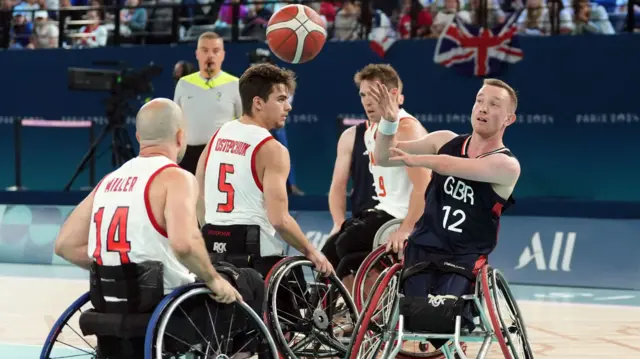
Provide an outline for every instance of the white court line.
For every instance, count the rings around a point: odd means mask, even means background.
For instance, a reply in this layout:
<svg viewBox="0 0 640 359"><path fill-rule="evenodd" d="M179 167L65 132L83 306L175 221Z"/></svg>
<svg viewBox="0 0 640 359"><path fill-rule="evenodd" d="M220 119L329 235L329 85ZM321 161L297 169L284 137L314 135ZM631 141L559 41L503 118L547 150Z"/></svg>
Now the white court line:
<svg viewBox="0 0 640 359"><path fill-rule="evenodd" d="M515 299L518 304L522 303L535 304L552 304L564 306L579 306L601 308L608 308L627 309L634 308L640 310L640 305L636 304L605 304L589 303L585 303L566 301L553 301L531 300L519 300Z"/></svg>

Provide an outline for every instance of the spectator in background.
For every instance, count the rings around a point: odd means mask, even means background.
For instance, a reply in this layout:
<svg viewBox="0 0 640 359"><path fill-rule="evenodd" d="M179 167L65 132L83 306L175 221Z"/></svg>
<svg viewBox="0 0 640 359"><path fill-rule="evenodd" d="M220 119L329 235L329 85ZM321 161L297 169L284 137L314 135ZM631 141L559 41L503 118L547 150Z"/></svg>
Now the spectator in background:
<svg viewBox="0 0 640 359"><path fill-rule="evenodd" d="M108 31L101 23L99 12L95 10L90 10L86 13L85 17L90 23L80 28L78 35L79 35L75 45L78 47L101 47L106 46L108 35Z"/></svg>
<svg viewBox="0 0 640 359"><path fill-rule="evenodd" d="M460 0L444 0L444 7L437 12L432 24L431 29L431 36L435 37L439 36L447 25L456 17L460 18L463 22L467 23L471 23L471 20L469 12L465 10L461 10Z"/></svg>
<svg viewBox="0 0 640 359"><path fill-rule="evenodd" d="M48 12L45 10L40 10L35 12L35 21L33 29L32 47L39 49L50 48L58 48L59 30L58 26L48 19Z"/></svg>
<svg viewBox="0 0 640 359"><path fill-rule="evenodd" d="M18 12L22 12L25 17L27 22L32 22L33 20L33 11L41 9L40 8L40 6L36 0L25 0L17 4L14 8L14 14Z"/></svg>
<svg viewBox="0 0 640 359"><path fill-rule="evenodd" d="M250 66L262 63L269 63L274 64L270 51L266 49L259 48L249 53L249 60ZM295 173L293 165L293 162L291 162L289 175L287 181L287 189L290 194L302 196L305 193L296 185ZM286 123L285 126L279 129L275 129L271 131L273 137L284 146L288 148L288 143L286 133ZM293 100L293 95L289 99L289 103L292 104Z"/></svg>
<svg viewBox="0 0 640 359"><path fill-rule="evenodd" d="M348 41L360 39L362 28L359 21L361 10L361 1L345 0L341 9L337 11L334 23L334 35L333 39L340 41Z"/></svg>
<svg viewBox="0 0 640 359"><path fill-rule="evenodd" d="M11 41L11 39L9 35L11 31L12 23L13 16L12 11L14 5L12 0L2 0L0 11L0 36L2 37L1 46L3 48L9 48Z"/></svg>
<svg viewBox="0 0 640 359"><path fill-rule="evenodd" d="M189 75L195 72L196 72L194 65L192 63L182 60L183 61L178 61L174 66L173 74L173 78L176 84L182 77Z"/></svg>
<svg viewBox="0 0 640 359"><path fill-rule="evenodd" d="M139 7L140 3L140 0L127 0L127 4L130 8L121 10L120 14L121 18L121 34L126 35L136 35L136 33L144 32L147 22L147 11L145 8Z"/></svg>
<svg viewBox="0 0 640 359"><path fill-rule="evenodd" d="M574 0L571 7L566 8L562 10L560 18L573 19L573 21L567 21L561 24L561 32L577 35L586 34L614 34L615 32L607 14L606 10L603 6L596 3L591 3L587 0Z"/></svg>
<svg viewBox="0 0 640 359"><path fill-rule="evenodd" d="M266 30L267 24L273 13L264 3L257 2L259 3L250 4L247 16L245 20L246 24L241 35L261 40L266 40Z"/></svg>
<svg viewBox="0 0 640 359"><path fill-rule="evenodd" d="M224 32L233 25L233 6L239 6L238 18L239 22L244 22L248 16L249 12L249 8L244 4L240 4L240 0L226 0L220 10L217 22L216 23L216 31Z"/></svg>
<svg viewBox="0 0 640 359"><path fill-rule="evenodd" d="M550 35L551 31L551 22L549 9L543 1L544 0L527 0L526 6L521 13L517 21L519 34L530 35L535 35L539 36L544 35Z"/></svg>
<svg viewBox="0 0 640 359"><path fill-rule="evenodd" d="M413 0L404 0L401 16L398 25L398 31L402 39L409 39L411 35L412 12L413 6L412 7ZM430 12L419 3L415 2L417 9L417 29L416 36L419 38L427 37L430 33L430 28L433 22Z"/></svg>
<svg viewBox="0 0 640 359"><path fill-rule="evenodd" d="M490 28L503 24L506 20L506 16L500 6L499 0L486 0L487 13L486 26ZM484 23L480 17L481 13L479 10L481 5L481 0L470 0L471 9L470 14L471 24L478 26L482 25Z"/></svg>
<svg viewBox="0 0 640 359"><path fill-rule="evenodd" d="M10 36L12 40L11 41L10 48L15 49L23 49L28 47L30 43L33 30L32 23L28 22L23 12L14 12L13 26L11 27L11 31Z"/></svg>

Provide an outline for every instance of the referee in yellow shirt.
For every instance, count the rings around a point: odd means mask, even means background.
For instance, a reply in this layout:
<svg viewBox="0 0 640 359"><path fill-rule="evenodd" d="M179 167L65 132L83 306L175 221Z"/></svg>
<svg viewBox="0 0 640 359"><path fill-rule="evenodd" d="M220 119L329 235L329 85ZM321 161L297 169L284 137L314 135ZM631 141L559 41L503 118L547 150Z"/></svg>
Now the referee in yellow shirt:
<svg viewBox="0 0 640 359"><path fill-rule="evenodd" d="M221 70L225 55L223 39L217 34L213 32L204 32L198 39L196 54L199 68L198 72L180 78L175 88L174 101L181 106L188 124L186 153L180 164L182 168L194 174L201 153L209 140L224 123L239 118L242 113L242 108L239 90L239 79Z"/></svg>

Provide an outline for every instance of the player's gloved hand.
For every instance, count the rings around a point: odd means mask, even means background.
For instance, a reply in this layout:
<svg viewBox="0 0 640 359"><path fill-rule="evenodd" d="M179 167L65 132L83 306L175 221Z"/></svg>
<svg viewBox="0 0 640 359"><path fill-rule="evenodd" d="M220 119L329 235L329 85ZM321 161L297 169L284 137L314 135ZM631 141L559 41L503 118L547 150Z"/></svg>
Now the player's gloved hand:
<svg viewBox="0 0 640 359"><path fill-rule="evenodd" d="M326 276L328 276L331 274L335 274L334 268L324 255L319 251L315 249L309 253L307 257L314 265L316 270L322 273Z"/></svg>
<svg viewBox="0 0 640 359"><path fill-rule="evenodd" d="M389 238L386 244L386 251L388 252L392 251L395 253L399 253L400 257L402 257L402 251L404 246L404 242L406 241L410 234L410 232L398 230L392 233Z"/></svg>
<svg viewBox="0 0 640 359"><path fill-rule="evenodd" d="M225 279L219 275L217 275L210 281L206 283L207 287L213 292L212 296L214 300L218 302L225 303L231 303L237 301L241 303L243 299L239 292Z"/></svg>

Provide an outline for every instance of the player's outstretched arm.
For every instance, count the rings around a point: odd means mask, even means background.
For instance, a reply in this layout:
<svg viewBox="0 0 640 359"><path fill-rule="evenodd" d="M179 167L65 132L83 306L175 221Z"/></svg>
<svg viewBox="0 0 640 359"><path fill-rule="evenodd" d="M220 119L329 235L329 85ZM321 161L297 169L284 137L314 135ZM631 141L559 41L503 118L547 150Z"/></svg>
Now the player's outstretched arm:
<svg viewBox="0 0 640 359"><path fill-rule="evenodd" d="M201 233L198 229L195 209L198 196L198 185L193 175L179 168L170 168L163 171L156 179L162 183L165 189L166 197L164 209L164 215L169 243L177 258L188 269L198 277L206 282L209 282L220 277L211 264Z"/></svg>
<svg viewBox="0 0 640 359"><path fill-rule="evenodd" d="M446 155L410 155L401 151L396 149L392 158L394 160L402 161L405 165L412 167L425 167L445 176L453 176L465 179L499 185L509 186L516 183L520 175L520 167L519 163L515 158L499 153L480 158L463 158Z"/></svg>
<svg viewBox="0 0 640 359"><path fill-rule="evenodd" d="M268 141L259 151L257 155L257 162L260 168L264 169L262 180L265 205L268 219L284 240L306 256L316 249L310 243L293 217L289 214L288 207L288 197L286 187L286 182L290 169L290 161L289 154L286 148L276 141Z"/></svg>
<svg viewBox="0 0 640 359"><path fill-rule="evenodd" d="M332 233L337 232L345 220L346 207L346 193L350 172L350 168L355 137L356 127L352 126L342 133L338 142L336 159L334 167L333 175L328 197L329 204L329 208L333 221L333 226Z"/></svg>
<svg viewBox="0 0 640 359"><path fill-rule="evenodd" d="M55 253L59 256L79 267L89 270L93 260L88 256L88 243L90 227L92 220L93 203L95 192L95 188L72 212L62 226L55 242Z"/></svg>
<svg viewBox="0 0 640 359"><path fill-rule="evenodd" d="M199 158L196 170L195 176L198 183L198 196L196 208L196 215L200 226L203 226L205 223L205 207L204 198L205 176L205 169L207 158L211 144L211 139L205 147L202 152Z"/></svg>

